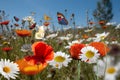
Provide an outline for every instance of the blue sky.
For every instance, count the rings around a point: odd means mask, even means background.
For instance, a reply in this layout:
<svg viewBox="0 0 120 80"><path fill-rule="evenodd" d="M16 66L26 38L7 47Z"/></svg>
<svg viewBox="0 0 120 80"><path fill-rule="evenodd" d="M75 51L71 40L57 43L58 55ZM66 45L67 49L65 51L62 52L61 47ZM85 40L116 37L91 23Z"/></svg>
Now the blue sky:
<svg viewBox="0 0 120 80"><path fill-rule="evenodd" d="M58 12L62 12L65 15L67 19L69 19L71 14L74 13L75 15L75 19L76 25L80 25L85 26L86 24L86 10L89 10L89 17L90 19L93 18L92 13L92 11L96 8L97 4L96 4L98 0L1 0L0 5L0 10L5 10L6 13L9 14L9 18L10 20L13 19L13 16L17 16L21 18L26 17L24 16L29 16L31 11L36 12L36 13L34 17L35 17L36 22L40 22L38 21L41 20L44 14L46 14L50 16L51 18L52 16L52 21L55 25L59 25L58 24L56 13ZM120 0L111 0L113 4L113 10L114 16L112 22L115 22L120 23L120 8L119 3L120 5ZM65 13L64 9L67 9L67 13Z"/></svg>

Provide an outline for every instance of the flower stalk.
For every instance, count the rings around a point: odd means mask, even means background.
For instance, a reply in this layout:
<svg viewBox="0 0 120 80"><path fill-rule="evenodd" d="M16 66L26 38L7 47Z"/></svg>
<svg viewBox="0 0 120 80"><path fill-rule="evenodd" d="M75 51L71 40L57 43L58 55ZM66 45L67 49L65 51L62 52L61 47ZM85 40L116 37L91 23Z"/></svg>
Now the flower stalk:
<svg viewBox="0 0 120 80"><path fill-rule="evenodd" d="M81 66L80 67L81 63L79 59L78 61L78 70L77 68L78 74L78 79L76 80L80 80L80 78Z"/></svg>

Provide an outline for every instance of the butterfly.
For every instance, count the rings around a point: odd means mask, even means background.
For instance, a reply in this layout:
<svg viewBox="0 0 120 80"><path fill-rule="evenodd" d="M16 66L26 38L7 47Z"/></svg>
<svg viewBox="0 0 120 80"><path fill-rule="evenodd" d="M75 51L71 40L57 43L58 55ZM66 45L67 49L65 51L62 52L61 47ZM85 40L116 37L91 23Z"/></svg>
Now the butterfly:
<svg viewBox="0 0 120 80"><path fill-rule="evenodd" d="M29 29L31 29L35 28L36 24L35 22L34 25L33 23L30 27L29 25Z"/></svg>
<svg viewBox="0 0 120 80"><path fill-rule="evenodd" d="M51 20L51 18L49 16L45 15L44 16L44 20Z"/></svg>
<svg viewBox="0 0 120 80"><path fill-rule="evenodd" d="M57 12L57 15L58 23L62 25L68 25L68 22L65 17L62 13Z"/></svg>
<svg viewBox="0 0 120 80"><path fill-rule="evenodd" d="M14 15L14 19L17 23L19 20L19 18L15 16Z"/></svg>

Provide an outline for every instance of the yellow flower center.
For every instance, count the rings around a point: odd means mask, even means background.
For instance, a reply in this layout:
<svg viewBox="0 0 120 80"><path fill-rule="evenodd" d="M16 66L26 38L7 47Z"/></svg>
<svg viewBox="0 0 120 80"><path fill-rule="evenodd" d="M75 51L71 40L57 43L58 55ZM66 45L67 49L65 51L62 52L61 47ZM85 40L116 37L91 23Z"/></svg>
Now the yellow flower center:
<svg viewBox="0 0 120 80"><path fill-rule="evenodd" d="M116 69L114 67L110 67L108 68L107 69L107 73L112 74L116 72Z"/></svg>
<svg viewBox="0 0 120 80"><path fill-rule="evenodd" d="M37 68L33 66L31 66L24 68L24 71L27 72L34 71L38 71L39 69L39 67Z"/></svg>
<svg viewBox="0 0 120 80"><path fill-rule="evenodd" d="M56 56L54 60L57 62L62 62L66 59L65 58L61 56L57 56L57 58Z"/></svg>
<svg viewBox="0 0 120 80"><path fill-rule="evenodd" d="M7 45L9 43L7 42L3 42L3 45Z"/></svg>
<svg viewBox="0 0 120 80"><path fill-rule="evenodd" d="M94 52L90 51L87 51L85 55L86 55L87 58L92 58L94 56Z"/></svg>
<svg viewBox="0 0 120 80"><path fill-rule="evenodd" d="M103 40L105 37L106 36L103 36L99 37Z"/></svg>
<svg viewBox="0 0 120 80"><path fill-rule="evenodd" d="M37 37L41 37L41 34L39 32L35 35L37 35Z"/></svg>
<svg viewBox="0 0 120 80"><path fill-rule="evenodd" d="M3 71L7 73L9 73L11 71L9 67L5 66L4 68L3 66Z"/></svg>
<svg viewBox="0 0 120 80"><path fill-rule="evenodd" d="M58 64L54 65L57 67L60 65Z"/></svg>

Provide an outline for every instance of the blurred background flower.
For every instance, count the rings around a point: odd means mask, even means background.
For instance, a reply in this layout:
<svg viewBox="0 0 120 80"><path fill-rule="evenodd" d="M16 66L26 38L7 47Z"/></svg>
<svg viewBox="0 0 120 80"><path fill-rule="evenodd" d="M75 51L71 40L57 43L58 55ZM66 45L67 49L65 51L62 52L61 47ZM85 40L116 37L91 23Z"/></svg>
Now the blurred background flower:
<svg viewBox="0 0 120 80"><path fill-rule="evenodd" d="M102 79L107 80L116 80L116 77L119 76L120 72L119 74L120 69L119 66L120 62L119 62L116 64L112 63L114 62L114 57L106 56L106 58L105 56L103 60L98 60L97 65L94 66L94 70L97 76L101 77L105 77Z"/></svg>
<svg viewBox="0 0 120 80"><path fill-rule="evenodd" d="M31 48L31 44L25 44L21 47L21 51L26 52L31 52L32 51Z"/></svg>

